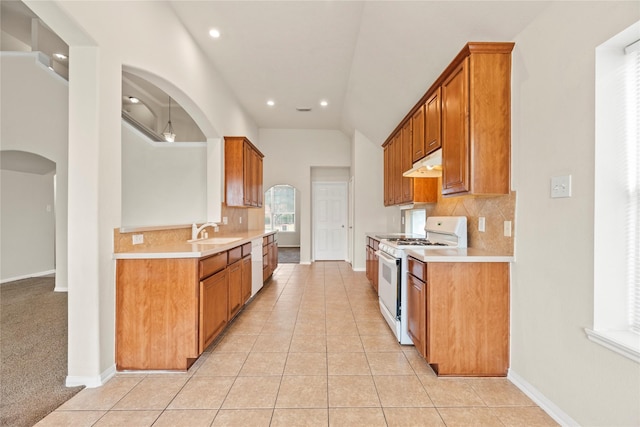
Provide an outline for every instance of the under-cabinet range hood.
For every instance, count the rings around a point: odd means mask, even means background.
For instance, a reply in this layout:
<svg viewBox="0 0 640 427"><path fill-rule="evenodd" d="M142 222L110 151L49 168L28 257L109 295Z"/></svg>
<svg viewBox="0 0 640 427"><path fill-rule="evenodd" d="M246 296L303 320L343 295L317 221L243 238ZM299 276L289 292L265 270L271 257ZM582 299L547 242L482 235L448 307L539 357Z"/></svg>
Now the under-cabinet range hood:
<svg viewBox="0 0 640 427"><path fill-rule="evenodd" d="M413 164L413 167L409 170L403 173L404 178L405 177L421 178L438 177L442 175L442 149L438 149L424 158Z"/></svg>

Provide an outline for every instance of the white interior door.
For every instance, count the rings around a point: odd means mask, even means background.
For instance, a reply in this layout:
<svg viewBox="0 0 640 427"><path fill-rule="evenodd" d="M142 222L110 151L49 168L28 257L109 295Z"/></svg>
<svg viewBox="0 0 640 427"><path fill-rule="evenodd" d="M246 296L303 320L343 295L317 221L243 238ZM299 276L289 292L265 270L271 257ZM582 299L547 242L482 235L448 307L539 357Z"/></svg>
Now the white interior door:
<svg viewBox="0 0 640 427"><path fill-rule="evenodd" d="M347 194L348 184L344 182L313 182L313 192L312 201L313 205L314 255L314 260L345 260L347 249Z"/></svg>

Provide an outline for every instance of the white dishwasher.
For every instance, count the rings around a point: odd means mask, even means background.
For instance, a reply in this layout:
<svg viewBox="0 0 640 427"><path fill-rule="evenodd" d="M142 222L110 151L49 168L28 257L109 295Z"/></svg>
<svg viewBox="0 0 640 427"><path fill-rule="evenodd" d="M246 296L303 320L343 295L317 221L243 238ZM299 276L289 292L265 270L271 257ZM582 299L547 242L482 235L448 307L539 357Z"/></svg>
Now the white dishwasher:
<svg viewBox="0 0 640 427"><path fill-rule="evenodd" d="M260 237L251 241L252 274L252 296L256 294L263 286L263 241L262 237Z"/></svg>

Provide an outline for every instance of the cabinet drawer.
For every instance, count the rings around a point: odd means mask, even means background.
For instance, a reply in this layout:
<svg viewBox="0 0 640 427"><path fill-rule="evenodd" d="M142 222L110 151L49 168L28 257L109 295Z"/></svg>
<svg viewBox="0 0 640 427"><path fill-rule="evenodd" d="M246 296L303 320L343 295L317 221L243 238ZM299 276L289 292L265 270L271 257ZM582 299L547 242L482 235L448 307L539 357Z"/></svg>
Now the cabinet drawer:
<svg viewBox="0 0 640 427"><path fill-rule="evenodd" d="M263 256L266 256L268 253L268 246L263 246Z"/></svg>
<svg viewBox="0 0 640 427"><path fill-rule="evenodd" d="M251 244L250 242L243 245L242 246L242 256L243 258L251 254Z"/></svg>
<svg viewBox="0 0 640 427"><path fill-rule="evenodd" d="M267 246L269 242L268 240L268 236L264 236L266 237L263 237L263 246Z"/></svg>
<svg viewBox="0 0 640 427"><path fill-rule="evenodd" d="M372 239L372 247L374 251L377 251L379 248L379 241L374 239Z"/></svg>
<svg viewBox="0 0 640 427"><path fill-rule="evenodd" d="M221 252L223 253L216 254L209 257L205 258L199 260L199 275L200 279L206 278L212 274L225 268L227 264L227 252Z"/></svg>
<svg viewBox="0 0 640 427"><path fill-rule="evenodd" d="M228 253L228 257L227 264L230 265L238 261L242 258L242 248L243 247L239 246L237 247L229 250Z"/></svg>
<svg viewBox="0 0 640 427"><path fill-rule="evenodd" d="M408 257L408 272L412 275L426 283L426 274L427 264L420 261L412 257Z"/></svg>
<svg viewBox="0 0 640 427"><path fill-rule="evenodd" d="M274 241L274 235L272 234L268 236L267 237L268 240L266 241L269 243L273 243Z"/></svg>

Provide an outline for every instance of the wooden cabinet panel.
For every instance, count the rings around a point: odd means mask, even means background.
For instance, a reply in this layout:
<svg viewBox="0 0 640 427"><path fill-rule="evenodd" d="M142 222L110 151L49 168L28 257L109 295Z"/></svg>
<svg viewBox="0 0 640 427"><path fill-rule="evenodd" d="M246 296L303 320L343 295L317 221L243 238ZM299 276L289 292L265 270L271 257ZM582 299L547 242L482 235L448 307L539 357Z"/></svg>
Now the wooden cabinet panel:
<svg viewBox="0 0 640 427"><path fill-rule="evenodd" d="M378 249L379 241L375 239L367 237L365 241L366 264L365 266L366 276L369 281L376 292L378 292L378 257L375 253Z"/></svg>
<svg viewBox="0 0 640 427"><path fill-rule="evenodd" d="M242 207L261 207L263 199L262 191L263 189L263 178L262 173L263 169L262 160L264 156L246 137L225 137L225 202L227 206Z"/></svg>
<svg viewBox="0 0 640 427"><path fill-rule="evenodd" d="M422 281L410 274L409 273L407 282L408 302L407 309L408 333L412 340L416 349L424 357L426 357L426 329L425 325L426 321L426 316L425 312L426 308L425 290L426 284Z"/></svg>
<svg viewBox="0 0 640 427"><path fill-rule="evenodd" d="M228 320L232 320L242 307L243 303L242 296L243 298L242 289L242 261L238 260L227 267L228 281Z"/></svg>
<svg viewBox="0 0 640 427"><path fill-rule="evenodd" d="M401 176L404 172L412 168L413 163L412 158L413 158L412 147L412 124L411 120L407 120L401 131L401 158L399 174L399 178L401 181L402 196L401 203L412 203L414 199L413 189L414 179L409 177Z"/></svg>
<svg viewBox="0 0 640 427"><path fill-rule="evenodd" d="M412 137L412 161L416 162L426 156L425 141L425 106L420 106L411 117Z"/></svg>
<svg viewBox="0 0 640 427"><path fill-rule="evenodd" d="M225 269L207 278L200 282L199 315L199 352L202 353L224 329L228 320L228 279L227 270Z"/></svg>
<svg viewBox="0 0 640 427"><path fill-rule="evenodd" d="M509 364L509 263L428 263L427 311L426 326L428 361L439 375L506 376Z"/></svg>
<svg viewBox="0 0 640 427"><path fill-rule="evenodd" d="M465 59L450 75L442 85L442 135L445 142L443 150L443 194L469 192L469 156L468 133L468 59Z"/></svg>
<svg viewBox="0 0 640 427"><path fill-rule="evenodd" d="M392 142L392 171L393 193L393 198L394 204L403 204L402 171L402 133L400 130Z"/></svg>
<svg viewBox="0 0 640 427"><path fill-rule="evenodd" d="M232 264L238 261L242 258L242 250L243 250L242 246L238 246L227 251L228 255L227 264L228 265Z"/></svg>
<svg viewBox="0 0 640 427"><path fill-rule="evenodd" d="M392 174L393 170L392 161L392 150L390 145L386 145L384 148L383 166L384 190L384 206L390 206L394 204L393 191L393 187Z"/></svg>
<svg viewBox="0 0 640 427"><path fill-rule="evenodd" d="M251 259L251 255L247 255L242 260L242 267L241 271L242 277L242 283L241 287L242 297L242 304L244 304L250 299L252 291L252 274Z"/></svg>
<svg viewBox="0 0 640 427"><path fill-rule="evenodd" d="M424 135L425 155L426 155L442 147L441 132L441 88L437 88L428 98L423 108L425 109L425 131Z"/></svg>
<svg viewBox="0 0 640 427"><path fill-rule="evenodd" d="M272 274L278 265L278 254L277 241L275 240L275 236L276 235L272 234L263 238L263 281L266 281Z"/></svg>
<svg viewBox="0 0 640 427"><path fill-rule="evenodd" d="M198 261L199 269L199 278L201 279L209 276L212 274L225 268L227 264L227 252L223 252L211 256L206 258L201 259Z"/></svg>
<svg viewBox="0 0 640 427"><path fill-rule="evenodd" d="M193 259L120 259L116 263L116 370L186 370L200 354L198 350L198 262Z"/></svg>

